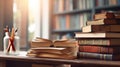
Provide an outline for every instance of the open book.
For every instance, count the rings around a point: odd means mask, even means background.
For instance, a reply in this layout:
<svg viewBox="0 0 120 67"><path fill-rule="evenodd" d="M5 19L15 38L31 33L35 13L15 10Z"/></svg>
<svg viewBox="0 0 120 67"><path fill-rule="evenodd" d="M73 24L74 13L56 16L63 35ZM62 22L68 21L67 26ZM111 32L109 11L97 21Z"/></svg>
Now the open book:
<svg viewBox="0 0 120 67"><path fill-rule="evenodd" d="M57 47L76 47L77 45L77 41L73 40L55 40L53 41L48 39L44 39L42 38L36 37L36 39L33 39L31 42L31 46L30 44L31 48L40 47L48 47L52 46Z"/></svg>
<svg viewBox="0 0 120 67"><path fill-rule="evenodd" d="M76 41L74 40L58 40L52 41L47 39L39 38L37 37L36 39L32 40L31 45L31 47L29 51L28 49L27 56L35 57L50 58L65 59L75 59L77 57L78 45Z"/></svg>

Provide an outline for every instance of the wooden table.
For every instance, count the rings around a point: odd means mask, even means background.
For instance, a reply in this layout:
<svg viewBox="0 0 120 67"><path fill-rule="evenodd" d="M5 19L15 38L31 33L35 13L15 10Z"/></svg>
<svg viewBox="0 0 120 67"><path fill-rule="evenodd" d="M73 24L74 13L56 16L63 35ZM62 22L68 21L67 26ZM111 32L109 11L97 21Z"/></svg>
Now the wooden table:
<svg viewBox="0 0 120 67"><path fill-rule="evenodd" d="M53 65L55 67L58 65L65 64L69 64L73 67L120 67L120 61L110 61L100 60L86 59L77 59L71 60L57 59L43 58L38 58L30 57L26 56L26 52L21 52L20 55L15 56L7 55L6 55L1 52L0 53L0 67L32 67L32 64L38 64Z"/></svg>

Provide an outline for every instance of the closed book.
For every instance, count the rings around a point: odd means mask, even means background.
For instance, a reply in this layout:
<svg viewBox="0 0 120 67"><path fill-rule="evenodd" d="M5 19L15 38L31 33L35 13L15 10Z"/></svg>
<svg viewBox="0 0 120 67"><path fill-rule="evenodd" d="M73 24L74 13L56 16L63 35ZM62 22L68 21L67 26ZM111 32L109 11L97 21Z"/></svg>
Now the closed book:
<svg viewBox="0 0 120 67"><path fill-rule="evenodd" d="M99 19L99 20L87 21L87 25L110 25L113 24L111 25L120 24L119 21L120 19Z"/></svg>
<svg viewBox="0 0 120 67"><path fill-rule="evenodd" d="M77 57L69 54L62 54L50 53L49 53L42 52L38 54L34 53L27 53L27 56L32 57L44 58L48 58L61 59L75 59Z"/></svg>
<svg viewBox="0 0 120 67"><path fill-rule="evenodd" d="M69 52L64 49L66 48L61 48L49 47L39 47L37 48L32 48L26 53L31 53L29 54L33 53L38 54L42 52L42 53L46 52L44 53L49 53L62 54L67 54Z"/></svg>
<svg viewBox="0 0 120 67"><path fill-rule="evenodd" d="M78 55L79 58L84 58L95 59L108 60L120 60L120 55L108 54L95 53L83 52L79 52Z"/></svg>
<svg viewBox="0 0 120 67"><path fill-rule="evenodd" d="M85 26L82 28L82 32L120 32L120 25L87 25L89 26Z"/></svg>
<svg viewBox="0 0 120 67"><path fill-rule="evenodd" d="M120 38L120 33L91 33L83 32L85 33L81 32L76 32L75 34L75 38Z"/></svg>
<svg viewBox="0 0 120 67"><path fill-rule="evenodd" d="M113 47L99 46L91 46L87 45L89 46L79 46L79 52L85 52L96 53L109 54L117 54L115 55L120 54L120 49L119 51L120 47Z"/></svg>
<svg viewBox="0 0 120 67"><path fill-rule="evenodd" d="M111 19L115 18L115 14L112 12L105 12L101 13L98 13L94 15L94 19L96 20L100 19L104 19L108 18Z"/></svg>
<svg viewBox="0 0 120 67"><path fill-rule="evenodd" d="M91 39L93 38L89 39L88 38L86 39L82 38L84 39L77 39L79 45L86 45L91 46L89 45L96 46L94 45L99 46L120 46L120 39L116 39L108 38L100 39L102 38L96 39Z"/></svg>
<svg viewBox="0 0 120 67"><path fill-rule="evenodd" d="M52 47L39 47L37 48L33 48L29 49L27 53L30 54L35 54L44 53L48 53L61 54L67 54L76 56L76 54L78 50L77 48L75 52L75 48L70 47L62 48L58 47L60 48Z"/></svg>

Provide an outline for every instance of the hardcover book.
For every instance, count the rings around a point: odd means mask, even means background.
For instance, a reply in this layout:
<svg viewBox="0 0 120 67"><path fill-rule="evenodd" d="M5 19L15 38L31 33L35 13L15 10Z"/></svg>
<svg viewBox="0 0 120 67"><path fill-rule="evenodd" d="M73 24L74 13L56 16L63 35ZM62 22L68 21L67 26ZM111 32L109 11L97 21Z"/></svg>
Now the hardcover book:
<svg viewBox="0 0 120 67"><path fill-rule="evenodd" d="M89 33L83 32L85 33L81 32L76 32L75 34L75 38L120 38L120 33L92 33L94 32Z"/></svg>
<svg viewBox="0 0 120 67"><path fill-rule="evenodd" d="M120 39L118 38L119 39L106 38L102 39L100 38L94 39L92 38L88 39L90 38L84 39L86 38L80 38L82 39L77 39L79 45L92 45L96 46L94 45L99 46L120 46Z"/></svg>
<svg viewBox="0 0 120 67"><path fill-rule="evenodd" d="M120 32L120 25L87 25L89 26L85 26L82 28L82 32Z"/></svg>
<svg viewBox="0 0 120 67"><path fill-rule="evenodd" d="M114 24L112 25L118 24L120 24L120 23L119 23L120 19L99 19L99 20L87 21L87 25L109 25Z"/></svg>
<svg viewBox="0 0 120 67"><path fill-rule="evenodd" d="M115 14L112 12L102 12L104 13L99 13L94 15L94 19L96 20L100 19L104 19L108 18L111 19L115 18Z"/></svg>
<svg viewBox="0 0 120 67"><path fill-rule="evenodd" d="M119 51L120 47L113 47L99 46L91 46L87 45L89 46L79 46L79 52L85 52L96 53L109 54L116 54L114 55L120 54L120 49Z"/></svg>
<svg viewBox="0 0 120 67"><path fill-rule="evenodd" d="M78 55L79 58L85 58L94 59L107 60L120 60L120 54L118 55L111 54L107 54L95 53L83 52L79 52Z"/></svg>

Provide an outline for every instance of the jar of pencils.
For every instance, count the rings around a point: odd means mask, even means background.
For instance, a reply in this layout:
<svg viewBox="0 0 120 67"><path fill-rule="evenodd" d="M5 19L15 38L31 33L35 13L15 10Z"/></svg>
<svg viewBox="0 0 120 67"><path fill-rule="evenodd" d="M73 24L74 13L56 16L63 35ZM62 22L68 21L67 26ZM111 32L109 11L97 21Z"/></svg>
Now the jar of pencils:
<svg viewBox="0 0 120 67"><path fill-rule="evenodd" d="M20 39L18 35L17 34L17 28L16 31L13 27L12 29L11 36L10 33L8 30L8 27L6 27L5 30L5 36L3 40L4 46L4 52L5 54L14 55L18 55L19 53L20 48L19 45L19 41Z"/></svg>

